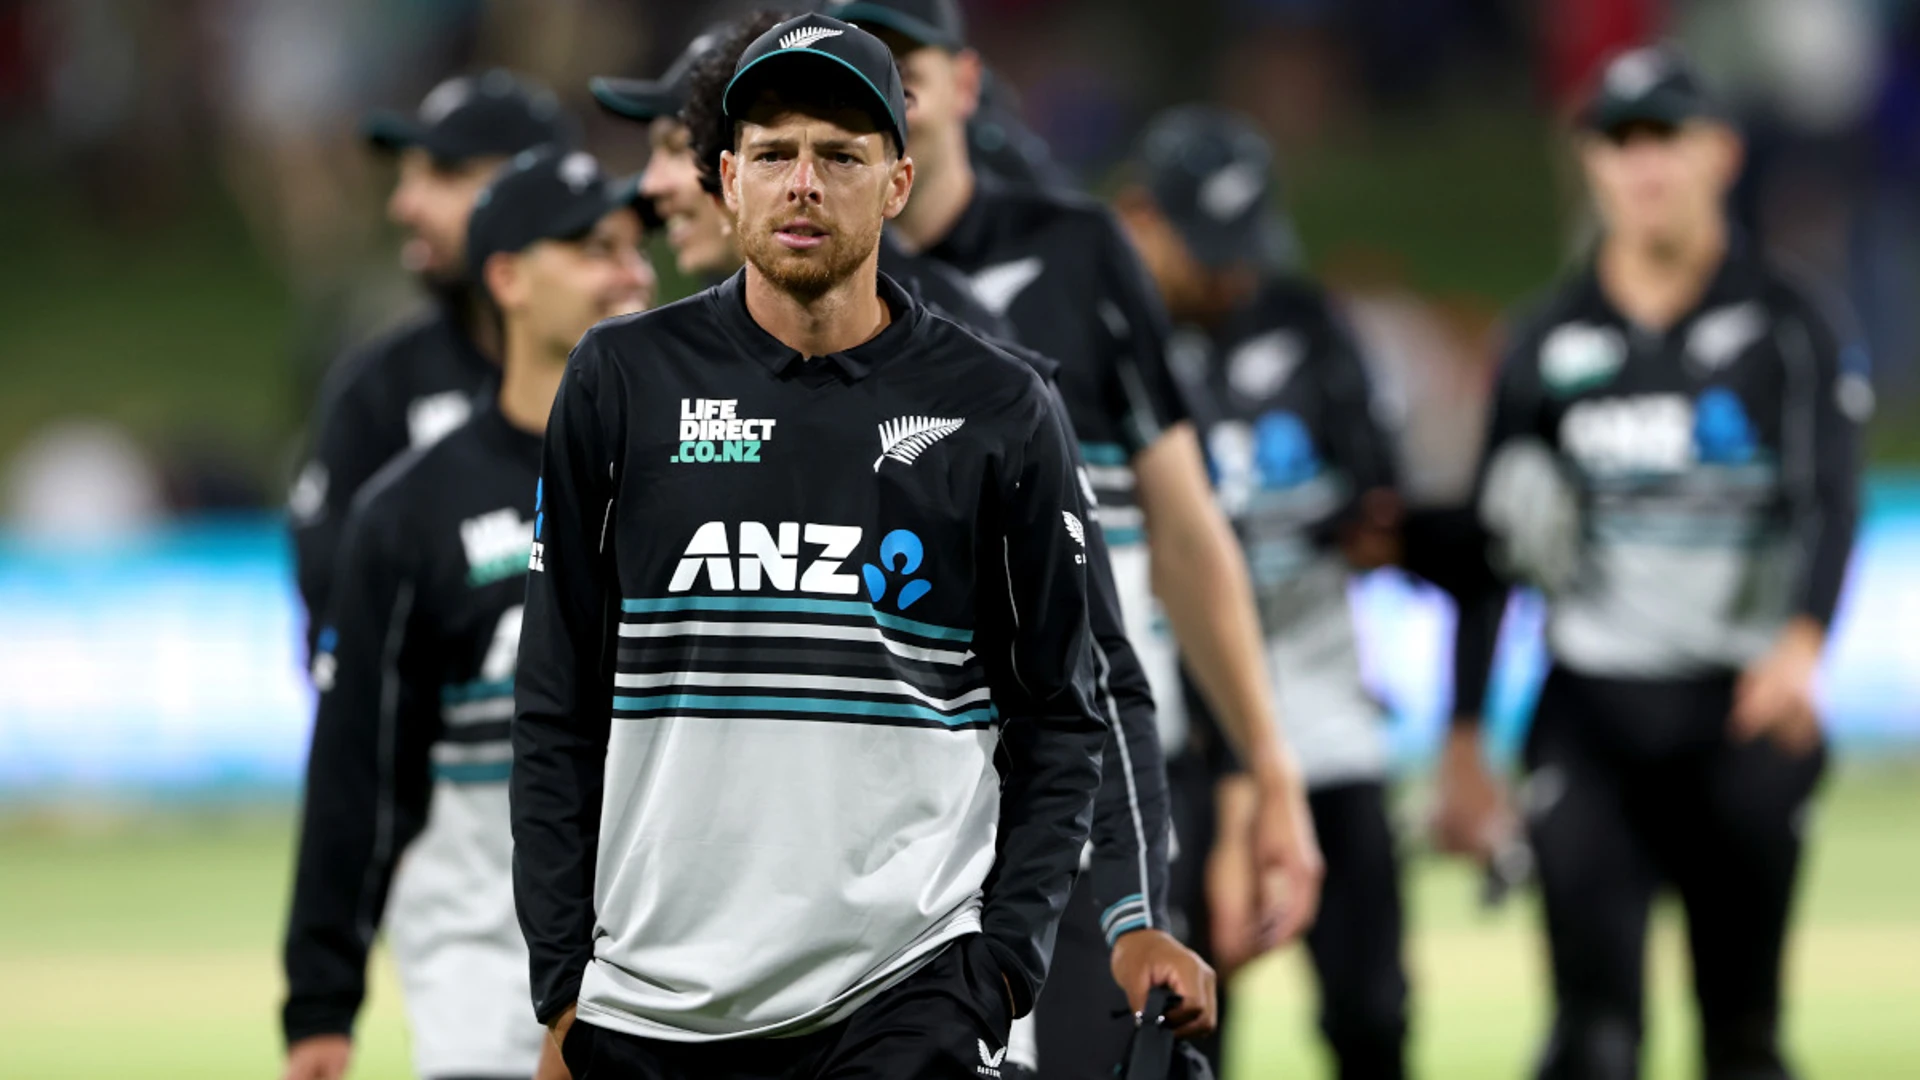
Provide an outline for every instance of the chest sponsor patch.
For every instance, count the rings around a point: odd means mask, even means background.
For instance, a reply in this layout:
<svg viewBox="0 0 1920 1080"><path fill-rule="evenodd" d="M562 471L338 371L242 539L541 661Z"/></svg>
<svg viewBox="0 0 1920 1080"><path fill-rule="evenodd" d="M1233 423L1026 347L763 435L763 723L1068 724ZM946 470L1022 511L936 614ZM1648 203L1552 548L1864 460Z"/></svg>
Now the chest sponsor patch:
<svg viewBox="0 0 1920 1080"><path fill-rule="evenodd" d="M772 440L777 420L769 418L746 418L738 415L738 399L681 399L678 427L679 444L669 463L759 463L764 445Z"/></svg>
<svg viewBox="0 0 1920 1080"><path fill-rule="evenodd" d="M529 570L534 537L534 523L523 520L516 509L504 508L463 521L458 529L469 568L468 583L476 588Z"/></svg>
<svg viewBox="0 0 1920 1080"><path fill-rule="evenodd" d="M1609 382L1625 363L1628 350L1624 338L1616 328L1582 323L1567 323L1555 328L1542 342L1539 357L1540 375L1547 392L1559 397L1567 397Z"/></svg>

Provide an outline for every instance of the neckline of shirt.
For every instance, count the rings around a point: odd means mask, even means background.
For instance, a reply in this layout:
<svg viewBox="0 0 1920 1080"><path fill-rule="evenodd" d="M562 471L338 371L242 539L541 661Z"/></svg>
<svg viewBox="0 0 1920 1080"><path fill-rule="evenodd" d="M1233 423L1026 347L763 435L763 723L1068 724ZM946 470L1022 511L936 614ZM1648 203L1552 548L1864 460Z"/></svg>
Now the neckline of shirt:
<svg viewBox="0 0 1920 1080"><path fill-rule="evenodd" d="M708 292L708 302L726 335L740 351L767 367L772 374L783 377L808 369L810 359L772 335L757 323L747 309L744 284L746 271L744 267ZM877 275L877 292L893 316L888 325L872 338L851 348L813 358L832 365L853 381L864 378L887 359L892 358L917 331L924 312L905 288L884 273Z"/></svg>

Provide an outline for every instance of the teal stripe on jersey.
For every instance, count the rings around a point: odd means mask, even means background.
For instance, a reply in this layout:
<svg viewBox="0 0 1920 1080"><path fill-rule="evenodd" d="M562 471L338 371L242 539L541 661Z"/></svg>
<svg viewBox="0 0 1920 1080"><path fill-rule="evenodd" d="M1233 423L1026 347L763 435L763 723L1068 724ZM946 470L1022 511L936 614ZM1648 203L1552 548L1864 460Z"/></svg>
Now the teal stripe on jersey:
<svg viewBox="0 0 1920 1080"><path fill-rule="evenodd" d="M514 690L513 680L509 678L504 680L490 681L478 681L462 684L451 684L442 688L442 700L445 705L494 697L512 697Z"/></svg>
<svg viewBox="0 0 1920 1080"><path fill-rule="evenodd" d="M1122 527L1103 527L1102 534L1110 546L1124 546L1140 544L1144 542L1145 536L1144 529L1140 527L1130 526Z"/></svg>
<svg viewBox="0 0 1920 1080"><path fill-rule="evenodd" d="M436 763L431 766L433 778L437 781L445 781L456 784L497 783L509 780L511 761L498 762Z"/></svg>
<svg viewBox="0 0 1920 1080"><path fill-rule="evenodd" d="M869 617L880 626L928 638L970 643L973 631L945 627L913 620L879 611L872 604L854 601L837 601L782 597L719 596L689 596L652 599L623 599L622 608L625 613L651 613L695 610L800 613Z"/></svg>
<svg viewBox="0 0 1920 1080"><path fill-rule="evenodd" d="M1129 459L1124 446L1116 443L1101 443L1081 442L1080 447L1082 456L1087 464L1097 466L1125 466Z"/></svg>
<svg viewBox="0 0 1920 1080"><path fill-rule="evenodd" d="M776 712L838 713L893 718L928 720L951 726L970 723L989 723L995 718L993 707L970 709L950 715L926 706L904 703L867 701L842 698L800 698L672 693L642 696L615 696L611 701L615 710L642 711L692 709L723 711L739 713Z"/></svg>

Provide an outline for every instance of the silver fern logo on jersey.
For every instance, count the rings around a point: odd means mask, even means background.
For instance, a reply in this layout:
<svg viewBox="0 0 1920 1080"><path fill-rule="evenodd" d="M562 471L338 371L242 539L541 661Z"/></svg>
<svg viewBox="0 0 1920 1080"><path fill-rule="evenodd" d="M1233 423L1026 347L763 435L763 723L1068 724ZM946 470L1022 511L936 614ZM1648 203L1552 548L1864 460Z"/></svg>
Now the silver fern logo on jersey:
<svg viewBox="0 0 1920 1080"><path fill-rule="evenodd" d="M935 443L959 430L966 420L923 416L905 416L881 423L878 427L882 453L874 462L873 469L877 473L888 458L910 467L919 456Z"/></svg>
<svg viewBox="0 0 1920 1080"><path fill-rule="evenodd" d="M780 39L780 48L785 49L793 49L810 48L818 41L828 38L842 35L845 31L821 26L810 26L791 31Z"/></svg>

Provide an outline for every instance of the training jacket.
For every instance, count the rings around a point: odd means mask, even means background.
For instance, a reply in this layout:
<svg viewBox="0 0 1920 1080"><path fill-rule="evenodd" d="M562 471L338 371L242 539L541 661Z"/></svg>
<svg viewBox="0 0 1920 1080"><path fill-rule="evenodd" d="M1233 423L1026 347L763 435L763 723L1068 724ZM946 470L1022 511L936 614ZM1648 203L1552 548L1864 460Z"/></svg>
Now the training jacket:
<svg viewBox="0 0 1920 1080"><path fill-rule="evenodd" d="M1157 733L1154 700L1146 674L1129 641L1103 529L1093 529L1089 538L1089 619L1097 675L1102 679L1097 699L1115 736L1107 740L1089 850L1084 865L1108 945L1135 929L1168 929L1170 806L1163 751ZM931 310L949 317L1030 365L1052 388L1065 425L1072 430L1055 385L1060 364L1010 340L1013 328L974 297L968 280L945 262L906 252L890 233L883 234L880 269L915 293ZM1084 480L1088 474L1075 446L1076 468ZM1089 479L1082 493L1093 500Z"/></svg>
<svg viewBox="0 0 1920 1080"><path fill-rule="evenodd" d="M518 1036L537 1055L539 1030L526 1003L526 958L513 911L507 795L513 684L539 465L540 437L512 427L489 401L470 421L435 445L403 455L363 487L345 529L330 616L321 632L312 670L320 694L309 762L285 962L289 993L283 1017L287 1039L349 1031L364 994L367 954L393 893L388 929L412 1013L439 1008L467 1009L465 1022L415 1023L416 1058L428 1076L491 1073L516 1062L499 1057L497 1042ZM449 1045L426 1045L429 1033L459 1032L464 1025L472 1031Z"/></svg>
<svg viewBox="0 0 1920 1080"><path fill-rule="evenodd" d="M1591 263L1559 286L1514 332L1500 369L1482 471L1516 445L1545 447L1579 497L1578 573L1548 599L1548 642L1554 662L1588 676L1649 679L1683 678L1737 671L1766 650L1791 614L1828 624L1838 602L1858 517L1859 436L1872 401L1864 348L1846 343L1805 290L1767 264L1738 236L1697 305L1662 334L1632 325L1603 293ZM1506 588L1496 581L1464 604L1457 647L1461 658L1455 716L1478 716Z"/></svg>
<svg viewBox="0 0 1920 1080"><path fill-rule="evenodd" d="M1149 679L1164 749L1185 743L1185 709L1181 698L1178 647L1153 595L1144 529L1130 461L1168 428L1187 419L1191 410L1165 363L1166 316L1158 295L1110 210L1090 198L1060 191L1007 186L981 175L973 198L948 235L924 253L966 273L981 304L1012 322L1019 343L1060 363L1057 385L1073 425L1099 506L1098 516L1109 545L1129 639Z"/></svg>
<svg viewBox="0 0 1920 1080"><path fill-rule="evenodd" d="M1175 376L1198 382L1193 400L1218 498L1240 536L1257 599L1275 697L1288 728L1289 741L1311 786L1382 777L1388 764L1381 708L1363 684L1354 619L1348 593L1350 571L1338 544L1360 493L1395 485L1393 451L1375 416L1370 378L1355 343L1324 292L1308 281L1275 276L1211 330L1182 325L1170 338L1169 353Z"/></svg>
<svg viewBox="0 0 1920 1080"><path fill-rule="evenodd" d="M689 1041L803 1033L835 1023L959 936L981 930L1023 1014L1039 990L1089 823L1105 733L1087 637L1085 513L1066 434L1038 375L879 278L893 321L867 344L806 360L768 334L746 313L743 271L721 285L654 312L601 324L578 345L548 428L518 684L512 776L516 896L531 955L537 1013L549 1020L577 998L583 1020L640 1036Z"/></svg>
<svg viewBox="0 0 1920 1080"><path fill-rule="evenodd" d="M348 354L329 371L315 411L309 454L290 491L288 501L298 585L308 616L307 643L311 652L327 609L342 534L355 493L376 471L408 449L429 445L461 425L473 411L474 403L497 380L497 366L478 351L461 326L452 305L442 302L430 313Z"/></svg>

